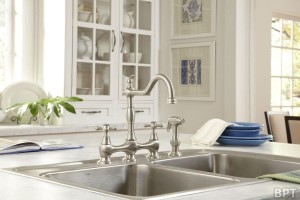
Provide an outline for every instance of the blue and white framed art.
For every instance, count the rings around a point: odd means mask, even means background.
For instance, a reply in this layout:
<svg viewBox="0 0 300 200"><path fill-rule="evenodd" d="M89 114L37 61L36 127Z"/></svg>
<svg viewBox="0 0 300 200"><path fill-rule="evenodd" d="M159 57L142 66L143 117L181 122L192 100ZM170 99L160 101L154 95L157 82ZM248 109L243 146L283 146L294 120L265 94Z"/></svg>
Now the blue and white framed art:
<svg viewBox="0 0 300 200"><path fill-rule="evenodd" d="M172 24L171 35L171 39L179 39L199 37L215 36L216 28L216 0L172 0L171 7L172 12L171 13Z"/></svg>
<svg viewBox="0 0 300 200"><path fill-rule="evenodd" d="M171 59L171 67L172 81L175 89L177 100L190 100L215 101L215 42L202 42L204 43L183 44L171 45L170 53Z"/></svg>

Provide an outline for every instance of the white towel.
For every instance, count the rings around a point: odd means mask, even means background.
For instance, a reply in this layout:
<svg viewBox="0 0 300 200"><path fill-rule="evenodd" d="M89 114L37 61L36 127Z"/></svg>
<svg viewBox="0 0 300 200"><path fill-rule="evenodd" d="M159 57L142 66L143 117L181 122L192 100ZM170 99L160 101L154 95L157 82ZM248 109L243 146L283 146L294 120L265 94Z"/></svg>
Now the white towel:
<svg viewBox="0 0 300 200"><path fill-rule="evenodd" d="M228 126L233 124L234 123L229 123L223 120L219 119L211 119L204 124L191 138L192 140L192 144L196 144L201 145L211 146L215 143L218 138L223 132L226 128Z"/></svg>

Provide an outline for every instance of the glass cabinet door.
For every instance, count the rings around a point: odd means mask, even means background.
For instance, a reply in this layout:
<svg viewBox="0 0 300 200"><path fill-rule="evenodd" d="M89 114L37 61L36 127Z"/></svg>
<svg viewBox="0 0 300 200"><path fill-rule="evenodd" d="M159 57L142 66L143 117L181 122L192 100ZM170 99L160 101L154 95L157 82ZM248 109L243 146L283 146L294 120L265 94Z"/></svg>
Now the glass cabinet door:
<svg viewBox="0 0 300 200"><path fill-rule="evenodd" d="M151 77L153 65L153 59L152 52L154 47L153 42L152 12L152 4L151 0L123 0L123 5L121 5L121 9L122 13L121 19L123 22L121 27L122 43L121 54L121 58L122 67L121 65L122 76L120 86L121 90L125 89L127 85L127 80L129 77L133 77L135 89L142 90L146 87Z"/></svg>
<svg viewBox="0 0 300 200"><path fill-rule="evenodd" d="M76 77L73 80L73 90L76 95L84 95L88 98L89 96L94 98L98 96L106 96L108 97L112 95L111 89L112 61L116 43L115 32L112 25L112 4L111 0L75 0L74 15L76 20L73 22L74 48L73 56L75 60L73 68Z"/></svg>

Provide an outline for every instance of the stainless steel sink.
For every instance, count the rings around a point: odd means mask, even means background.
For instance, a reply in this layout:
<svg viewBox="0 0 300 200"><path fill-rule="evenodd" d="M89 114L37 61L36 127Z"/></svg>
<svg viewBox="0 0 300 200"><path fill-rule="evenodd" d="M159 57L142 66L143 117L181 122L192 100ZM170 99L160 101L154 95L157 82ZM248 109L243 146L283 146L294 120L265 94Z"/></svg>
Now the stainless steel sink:
<svg viewBox="0 0 300 200"><path fill-rule="evenodd" d="M102 166L96 163L99 160L94 160L38 166L28 166L4 170L22 175L29 176L52 182L95 192L100 194L129 199L154 199L178 196L231 187L239 186L242 184L253 184L264 181L270 181L266 179L262 180L254 178L260 175L270 173L276 173L300 169L300 160L283 157L244 153L219 151L197 150L185 150L182 157L174 158L168 157L167 152L162 152L160 160L154 161L147 160L144 155L137 155L138 162L133 164L125 164L121 162L121 158L112 158L112 165L106 165Z"/></svg>
<svg viewBox="0 0 300 200"><path fill-rule="evenodd" d="M240 182L238 179L216 176L212 174L199 173L180 170L176 168L172 168L141 164L137 164L135 165L115 166L111 166L99 168L70 171L65 171L43 174L44 177L62 182L97 191L102 191L133 196L151 196L177 192L188 190L199 189L208 187Z"/></svg>
<svg viewBox="0 0 300 200"><path fill-rule="evenodd" d="M233 152L229 153L217 152L219 153L212 153L200 155L193 155L179 158L162 160L154 162L154 163L162 165L173 166L182 168L187 169L197 170L232 176L238 177L251 178L255 178L265 174L286 172L300 169L300 164L299 160L294 160L284 157L246 153Z"/></svg>

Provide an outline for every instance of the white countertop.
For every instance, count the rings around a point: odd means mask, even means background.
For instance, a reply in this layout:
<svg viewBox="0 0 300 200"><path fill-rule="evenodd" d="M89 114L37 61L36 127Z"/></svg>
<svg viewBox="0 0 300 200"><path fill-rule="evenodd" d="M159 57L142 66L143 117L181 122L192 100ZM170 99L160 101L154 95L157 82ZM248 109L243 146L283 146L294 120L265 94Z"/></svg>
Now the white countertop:
<svg viewBox="0 0 300 200"><path fill-rule="evenodd" d="M43 152L36 152L19 154L3 155L0 156L0 168L9 168L21 166L49 164L82 160L99 159L99 154L98 150L103 133L95 132L89 133L72 133L43 135L21 136L13 136L9 139L27 139L40 141L46 139L61 139L82 145L85 147L80 149ZM67 200L86 199L90 200L115 199L115 198L102 195L92 192L34 179L29 177L21 176L4 172L0 172L0 199L11 200L22 200L26 199L35 200ZM183 199L220 199L221 196L224 199L262 199L258 197L272 196L274 193L274 188L300 188L300 185L276 181L266 182L246 185L224 189L198 193L193 195L171 198L176 200ZM205 147L209 149L230 150L234 151L260 153L295 157L300 159L300 145L294 145L279 143L273 143L269 142L257 147L231 147L221 146ZM172 135L163 129L158 131L160 143L160 151L165 151L170 150L170 146L169 141ZM192 145L190 141L190 134L180 134L181 144L180 149L193 149L206 148L196 145ZM125 131L118 131L110 133L112 144L117 145L123 143L126 133ZM150 130L140 130L135 132L139 142L147 142ZM146 151L141 151L137 154L146 153ZM114 156L123 156L122 152L120 154Z"/></svg>

